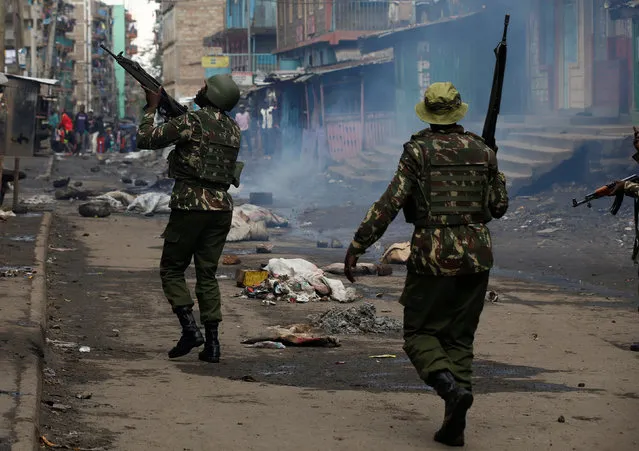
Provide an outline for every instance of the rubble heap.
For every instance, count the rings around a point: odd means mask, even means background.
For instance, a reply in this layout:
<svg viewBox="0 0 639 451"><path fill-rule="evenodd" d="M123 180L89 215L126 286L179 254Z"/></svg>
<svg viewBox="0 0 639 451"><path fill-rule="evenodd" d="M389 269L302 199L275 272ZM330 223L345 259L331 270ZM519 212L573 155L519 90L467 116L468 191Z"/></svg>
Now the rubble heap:
<svg viewBox="0 0 639 451"><path fill-rule="evenodd" d="M333 308L319 315L314 315L309 317L312 325L322 329L330 334L348 334L371 333L384 333L397 332L402 330L403 326L401 321L393 318L383 316L379 317L376 314L376 309L374 305L370 303L364 303L346 309L338 308Z"/></svg>

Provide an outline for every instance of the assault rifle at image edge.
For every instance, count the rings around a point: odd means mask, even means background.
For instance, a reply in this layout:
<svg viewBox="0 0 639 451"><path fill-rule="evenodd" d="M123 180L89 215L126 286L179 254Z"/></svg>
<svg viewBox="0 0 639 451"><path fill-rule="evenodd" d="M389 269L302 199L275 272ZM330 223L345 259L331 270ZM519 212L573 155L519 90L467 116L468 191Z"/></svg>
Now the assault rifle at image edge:
<svg viewBox="0 0 639 451"><path fill-rule="evenodd" d="M510 15L506 14L505 18L503 36L501 41L497 46L494 51L496 58L491 93L488 110L485 121L482 133L482 137L487 145L497 153L498 148L496 145L495 136L497 121L500 111L507 55L507 34L509 23Z"/></svg>
<svg viewBox="0 0 639 451"><path fill-rule="evenodd" d="M572 200L573 208L587 203L587 208L591 208L591 201L604 197L609 195L612 190L615 186L614 182L603 186L588 194L580 201L574 199ZM625 194L622 192L616 195L610 210L611 215L616 215L620 208L623 202ZM634 174L632 175L621 180L621 181L626 182L626 181L635 182L639 181L639 174Z"/></svg>
<svg viewBox="0 0 639 451"><path fill-rule="evenodd" d="M161 83L144 70L137 62L123 56L123 51L116 55L103 45L99 46L106 51L123 69L137 80L143 88L156 92L160 89ZM188 112L188 108L180 104L174 99L166 93L162 87L161 94L161 98L158 110L160 114L166 118L172 118L180 116ZM145 104L145 111L147 107Z"/></svg>

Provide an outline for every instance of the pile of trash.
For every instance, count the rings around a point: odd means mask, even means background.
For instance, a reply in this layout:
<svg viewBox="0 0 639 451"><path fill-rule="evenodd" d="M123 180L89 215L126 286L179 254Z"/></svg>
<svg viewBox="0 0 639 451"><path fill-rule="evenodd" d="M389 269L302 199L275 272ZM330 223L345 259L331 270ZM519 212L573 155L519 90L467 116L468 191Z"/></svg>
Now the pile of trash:
<svg viewBox="0 0 639 451"><path fill-rule="evenodd" d="M381 334L401 331L404 328L401 320L383 316L379 317L376 314L376 309L374 305L370 303L364 303L357 306L350 307L345 309L341 308L334 308L327 311L322 314L310 316L312 326L320 328L330 334L345 334L376 333Z"/></svg>
<svg viewBox="0 0 639 451"><path fill-rule="evenodd" d="M14 217L16 216L12 211L8 210L0 210L0 221L5 221L10 217Z"/></svg>
<svg viewBox="0 0 639 451"><path fill-rule="evenodd" d="M248 286L243 290L242 295L251 298L263 299L267 303L278 301L285 301L293 303L305 303L315 301L336 301L342 303L354 302L359 298L354 288L345 288L342 281L326 277L324 272L312 263L302 259L293 259L273 258L263 269L268 272L268 278L259 285L254 287Z"/></svg>
<svg viewBox="0 0 639 451"><path fill-rule="evenodd" d="M269 241L269 236L268 227L288 227L289 223L286 219L277 215L268 209L250 204L244 204L234 208L231 230L227 237L227 242L250 241Z"/></svg>

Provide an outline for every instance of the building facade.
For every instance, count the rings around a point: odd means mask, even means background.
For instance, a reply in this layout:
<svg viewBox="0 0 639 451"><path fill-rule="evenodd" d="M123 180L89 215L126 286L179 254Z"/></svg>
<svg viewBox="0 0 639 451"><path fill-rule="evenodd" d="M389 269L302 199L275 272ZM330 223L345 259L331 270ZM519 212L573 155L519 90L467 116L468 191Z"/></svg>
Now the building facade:
<svg viewBox="0 0 639 451"><path fill-rule="evenodd" d="M162 73L163 85L168 94L177 99L194 95L202 87L205 71L202 65L202 57L207 54L203 44L203 37L224 30L226 0L190 0L185 2L172 0L156 0L159 5L161 17L160 46L162 65Z"/></svg>
<svg viewBox="0 0 639 451"><path fill-rule="evenodd" d="M220 73L231 73L240 85L251 86L255 77L262 78L267 74L277 69L277 56L272 53L276 47L276 16L277 12L276 3L271 0L226 0L225 29L203 39L206 50L206 57L201 60L207 77Z"/></svg>

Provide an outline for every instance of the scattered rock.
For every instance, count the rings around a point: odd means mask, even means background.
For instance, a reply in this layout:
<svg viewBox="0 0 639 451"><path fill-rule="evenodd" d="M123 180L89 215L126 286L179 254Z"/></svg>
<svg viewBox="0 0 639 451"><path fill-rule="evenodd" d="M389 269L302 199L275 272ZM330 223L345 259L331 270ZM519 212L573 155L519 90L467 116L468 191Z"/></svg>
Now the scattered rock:
<svg viewBox="0 0 639 451"><path fill-rule="evenodd" d="M581 388L585 387L585 383L578 383L578 387Z"/></svg>
<svg viewBox="0 0 639 451"><path fill-rule="evenodd" d="M256 248L256 253L261 254L268 254L272 253L273 247L273 245L269 244L258 244Z"/></svg>
<svg viewBox="0 0 639 451"><path fill-rule="evenodd" d="M630 346L630 350L634 352L639 352L639 343L635 343Z"/></svg>
<svg viewBox="0 0 639 451"><path fill-rule="evenodd" d="M96 173L100 171L100 167L98 166L93 166L95 167L91 167L90 170L92 173Z"/></svg>
<svg viewBox="0 0 639 451"><path fill-rule="evenodd" d="M562 230L559 228L548 228L540 230L539 231L538 229L537 234L542 235L546 235L551 234L560 230Z"/></svg>
<svg viewBox="0 0 639 451"><path fill-rule="evenodd" d="M223 262L222 260L223 265L237 265L241 264L241 262L240 258L236 255L230 254L223 256Z"/></svg>
<svg viewBox="0 0 639 451"><path fill-rule="evenodd" d="M129 184L131 184L133 182L131 178L127 177L122 177L121 179L122 183Z"/></svg>
<svg viewBox="0 0 639 451"><path fill-rule="evenodd" d="M381 277L385 276L389 276L393 274L393 268L389 265L381 264L383 265L377 265L376 267L377 271L377 275Z"/></svg>
<svg viewBox="0 0 639 451"><path fill-rule="evenodd" d="M70 181L70 177L68 177L66 178L58 179L53 181L53 183L52 183L54 188L62 188L67 187Z"/></svg>
<svg viewBox="0 0 639 451"><path fill-rule="evenodd" d="M485 296L485 302L487 302L494 303L499 302L499 295L494 291L488 291Z"/></svg>
<svg viewBox="0 0 639 451"><path fill-rule="evenodd" d="M331 334L385 333L402 331L403 325L401 321L390 317L377 317L375 306L370 303L363 303L363 304L344 309L340 308L333 308L320 315L315 315L310 317L312 325L320 328Z"/></svg>
<svg viewBox="0 0 639 451"><path fill-rule="evenodd" d="M410 242L402 242L393 244L387 248L382 257L382 263L387 264L406 264L410 255Z"/></svg>
<svg viewBox="0 0 639 451"><path fill-rule="evenodd" d="M63 189L59 189L55 191L55 198L59 200L67 200L71 199L86 200L90 197L96 196L100 194L87 190L81 190L71 187L67 187Z"/></svg>
<svg viewBox="0 0 639 451"><path fill-rule="evenodd" d="M560 415L557 420L560 423L565 423L565 417L562 415Z"/></svg>
<svg viewBox="0 0 639 451"><path fill-rule="evenodd" d="M84 183L80 181L76 181L75 183L74 181L74 186L77 187L81 187L83 184Z"/></svg>
<svg viewBox="0 0 639 451"><path fill-rule="evenodd" d="M76 397L77 399L88 400L86 399L91 399L92 395L92 393L90 392L82 392L84 393L77 394Z"/></svg>
<svg viewBox="0 0 639 451"><path fill-rule="evenodd" d="M144 180L140 179L136 179L134 183L134 187L135 186L139 187L148 186L148 182Z"/></svg>
<svg viewBox="0 0 639 451"><path fill-rule="evenodd" d="M108 203L103 201L95 201L80 205L78 209L79 214L84 217L96 217L101 218L108 217L111 213L111 209Z"/></svg>
<svg viewBox="0 0 639 451"><path fill-rule="evenodd" d="M28 209L26 206L22 205L16 205L12 210L14 214L24 214L28 213Z"/></svg>
<svg viewBox="0 0 639 451"><path fill-rule="evenodd" d="M71 406L63 404L58 403L54 403L51 405L51 409L57 411L64 412L72 408L71 407Z"/></svg>

